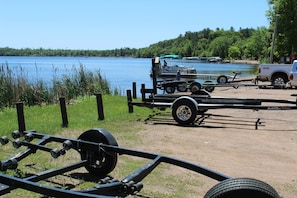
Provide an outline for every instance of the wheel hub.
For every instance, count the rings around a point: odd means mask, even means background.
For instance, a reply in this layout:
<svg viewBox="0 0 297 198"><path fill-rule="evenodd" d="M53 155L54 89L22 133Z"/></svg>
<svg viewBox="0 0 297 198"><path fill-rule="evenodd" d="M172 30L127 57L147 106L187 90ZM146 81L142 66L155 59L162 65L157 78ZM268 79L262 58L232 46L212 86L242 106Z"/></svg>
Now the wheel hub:
<svg viewBox="0 0 297 198"><path fill-rule="evenodd" d="M183 121L186 121L190 119L192 115L192 111L191 110L188 106L184 105L182 105L179 107L178 108L176 112L178 118Z"/></svg>

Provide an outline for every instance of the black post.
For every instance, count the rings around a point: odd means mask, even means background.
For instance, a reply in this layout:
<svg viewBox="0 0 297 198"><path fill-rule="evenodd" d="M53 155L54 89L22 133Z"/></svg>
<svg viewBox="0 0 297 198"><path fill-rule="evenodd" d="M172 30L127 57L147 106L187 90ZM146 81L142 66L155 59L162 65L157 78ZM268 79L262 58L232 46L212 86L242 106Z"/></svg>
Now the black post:
<svg viewBox="0 0 297 198"><path fill-rule="evenodd" d="M104 120L104 112L103 107L102 94L96 94L97 107L98 113L98 120Z"/></svg>
<svg viewBox="0 0 297 198"><path fill-rule="evenodd" d="M133 98L136 99L137 98L136 91L136 82L133 82L132 85L133 90L132 88L133 91Z"/></svg>
<svg viewBox="0 0 297 198"><path fill-rule="evenodd" d="M128 108L129 113L133 113L134 109L133 111L133 105L131 104L132 100L131 94L131 90L127 90L127 94Z"/></svg>
<svg viewBox="0 0 297 198"><path fill-rule="evenodd" d="M18 102L17 104L16 102L17 114L18 120L19 132L24 133L22 132L26 131L25 121L23 108L23 104L22 102Z"/></svg>
<svg viewBox="0 0 297 198"><path fill-rule="evenodd" d="M68 127L68 118L66 109L66 105L65 98L59 98L60 103L60 107L62 118L62 127Z"/></svg>
<svg viewBox="0 0 297 198"><path fill-rule="evenodd" d="M145 84L141 84L141 91L142 97L142 101L145 101Z"/></svg>
<svg viewBox="0 0 297 198"><path fill-rule="evenodd" d="M159 57L155 57L157 58L153 58L152 61L152 70L153 86L154 94L157 94L157 78L156 80L157 76L156 78L157 72L156 73L157 68L155 67L158 67L160 63L160 61Z"/></svg>

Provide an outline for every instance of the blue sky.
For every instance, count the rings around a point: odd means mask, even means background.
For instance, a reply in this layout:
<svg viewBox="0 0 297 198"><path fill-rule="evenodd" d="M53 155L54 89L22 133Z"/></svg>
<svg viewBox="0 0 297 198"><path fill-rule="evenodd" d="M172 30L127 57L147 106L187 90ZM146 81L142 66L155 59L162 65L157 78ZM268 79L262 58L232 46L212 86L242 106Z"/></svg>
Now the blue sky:
<svg viewBox="0 0 297 198"><path fill-rule="evenodd" d="M268 27L269 23L266 16L266 12L268 8L267 0L185 0L181 1L175 0L63 0L0 0L0 23L1 27L0 34L0 47L25 48L36 48L67 49L94 49L99 50L120 48L124 47L137 48L147 47L151 44L161 41L178 37L188 31L195 32L208 28L214 30L219 27L229 31L231 25L237 31L241 28L255 28L263 26Z"/></svg>

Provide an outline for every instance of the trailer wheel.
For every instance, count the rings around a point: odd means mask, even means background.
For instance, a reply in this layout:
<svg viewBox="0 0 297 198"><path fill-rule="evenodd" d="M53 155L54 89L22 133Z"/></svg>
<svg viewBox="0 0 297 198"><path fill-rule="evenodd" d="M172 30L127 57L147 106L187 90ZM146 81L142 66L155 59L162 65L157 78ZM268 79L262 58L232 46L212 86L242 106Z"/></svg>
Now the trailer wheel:
<svg viewBox="0 0 297 198"><path fill-rule="evenodd" d="M184 98L177 99L173 104L172 107L172 115L175 121L178 123L182 125L187 125L192 123L195 121L197 114L197 102L192 100L194 100L194 99L186 97Z"/></svg>
<svg viewBox="0 0 297 198"><path fill-rule="evenodd" d="M217 83L220 84L226 84L228 82L228 78L224 75L222 75L217 78Z"/></svg>
<svg viewBox="0 0 297 198"><path fill-rule="evenodd" d="M108 151L108 152L101 150L98 146L98 150L95 150L86 146L85 146L79 149L82 161L83 160L88 160L89 163L84 167L89 171L90 174L100 177L103 177L110 173L115 167L117 162L118 157L116 152ZM87 141L97 143L103 143L109 145L118 146L117 142L113 136L107 131L103 129L92 129L85 132L78 137L79 140Z"/></svg>
<svg viewBox="0 0 297 198"><path fill-rule="evenodd" d="M228 198L247 197L251 197L272 198L280 198L280 197L273 187L266 183L255 179L247 178L237 178L233 179L228 179L221 182L213 187L205 194L204 198Z"/></svg>
<svg viewBox="0 0 297 198"><path fill-rule="evenodd" d="M206 85L205 90L209 92L213 92L215 88L214 86L207 86Z"/></svg>
<svg viewBox="0 0 297 198"><path fill-rule="evenodd" d="M175 87L168 86L166 87L165 88L166 93L170 94L175 92Z"/></svg>
<svg viewBox="0 0 297 198"><path fill-rule="evenodd" d="M186 92L187 90L187 89L186 85L178 85L177 88L178 91L181 92Z"/></svg>
<svg viewBox="0 0 297 198"><path fill-rule="evenodd" d="M193 82L190 86L190 89L192 93L195 93L201 90L201 84L197 82Z"/></svg>
<svg viewBox="0 0 297 198"><path fill-rule="evenodd" d="M214 84L215 85L212 81L205 81L203 84L205 90L209 92L213 92L215 88Z"/></svg>

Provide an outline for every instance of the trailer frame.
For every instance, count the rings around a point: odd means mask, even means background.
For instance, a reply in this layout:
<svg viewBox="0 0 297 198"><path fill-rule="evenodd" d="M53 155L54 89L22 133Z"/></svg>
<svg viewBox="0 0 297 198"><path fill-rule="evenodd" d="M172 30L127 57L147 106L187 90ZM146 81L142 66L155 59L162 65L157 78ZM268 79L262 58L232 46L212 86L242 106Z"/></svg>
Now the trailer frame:
<svg viewBox="0 0 297 198"><path fill-rule="evenodd" d="M233 72L234 76L220 75L215 75L216 79L215 81L208 79L204 79L204 82L200 82L195 79L201 80L203 79L198 77L199 76L197 73L197 77L188 77L187 76L179 78L169 78L163 77L162 80L157 79L157 71L156 71L159 66L160 62L160 57L156 57L152 59L152 72L151 76L153 81L154 93L157 94L157 89L163 90L163 94L167 93L168 94L173 94L176 90L180 92L185 92L189 90L193 93L197 92L203 89L209 92L213 92L216 87L231 87L236 88L243 86L247 87L248 86L266 86L264 85L258 85L256 79L257 78L241 79L236 79L242 72ZM246 81L254 81L254 84L243 84L241 83ZM206 74L203 76L212 76L212 74ZM196 74L191 74L194 75Z"/></svg>
<svg viewBox="0 0 297 198"><path fill-rule="evenodd" d="M152 89L145 89L144 85L142 91L142 101L132 101L132 97L129 96L127 91L128 108L135 106L151 108L157 108L163 110L167 108L171 108L173 117L176 122L181 125L190 125L195 122L198 115L204 116L204 113L211 109L246 109L258 111L259 110L297 110L297 98L294 100L272 99L258 98L238 98L216 97L212 97L210 93L204 90L200 90L193 94L154 94ZM145 97L147 93L150 93L149 97Z"/></svg>
<svg viewBox="0 0 297 198"><path fill-rule="evenodd" d="M5 173L8 169L17 170L19 164L22 160L39 151L50 153L54 159L67 154L68 150L73 149L77 151L81 157L81 161L60 168L47 170L25 177L18 177L5 174L0 174L0 196L10 193L13 190L19 188L53 197L67 197L69 196L77 198L96 197L104 198L115 197L125 197L131 195L137 195L143 187L142 180L152 172L156 167L162 163L168 164L187 169L220 182L212 188L205 194L204 198L227 197L230 195L247 194L259 196L265 196L273 198L279 198L278 194L273 187L266 183L253 178L232 178L223 174L193 163L163 155L120 147L114 137L107 131L101 128L94 128L84 132L76 139L72 139L44 134L39 133L35 130L31 130L22 132L16 131L12 132L12 140L6 136L0 138L1 145L5 145L11 142L15 148L19 148L23 146L27 148L16 155L0 161L0 171ZM93 187L80 190L69 190L42 184L38 182L78 169L84 166L90 174L100 178L100 184L97 184ZM151 161L120 180L114 178L109 175L113 170L117 164L118 156L126 155L149 159ZM63 148L53 148L46 145L53 142L61 143Z"/></svg>

